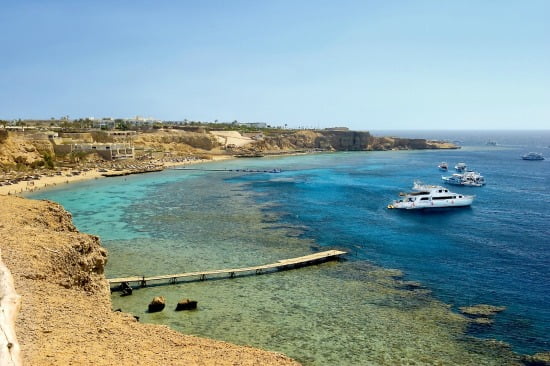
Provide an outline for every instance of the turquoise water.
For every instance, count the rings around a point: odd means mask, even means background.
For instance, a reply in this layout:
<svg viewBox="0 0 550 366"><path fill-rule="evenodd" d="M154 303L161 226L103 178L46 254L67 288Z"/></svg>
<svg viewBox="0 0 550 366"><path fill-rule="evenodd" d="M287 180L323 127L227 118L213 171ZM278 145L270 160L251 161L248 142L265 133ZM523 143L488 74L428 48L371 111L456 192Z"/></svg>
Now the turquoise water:
<svg viewBox="0 0 550 366"><path fill-rule="evenodd" d="M376 152L337 153L277 158L248 159L206 164L203 168L283 168L283 174L264 174L167 170L159 173L91 181L33 194L33 198L48 198L62 203L73 215L78 229L99 235L109 251L108 277L161 274L262 264L330 248L349 250L348 260L271 274L153 287L134 291L134 296L122 298L113 293L113 306L140 315L141 321L166 324L184 332L279 351L310 365L421 364L507 364L514 356L494 342L481 341L489 337L509 343L515 352L530 353L550 350L549 274L549 162L524 162L518 157L532 147L512 145L492 147L478 145L452 151ZM384 209L398 192L409 189L414 179L437 184L441 175L435 166L444 159L453 165L462 160L483 173L489 185L481 188L453 187L454 191L477 194L472 208L441 212L403 212ZM490 326L473 326L456 312L458 307L480 303L507 306ZM199 300L199 310L179 314L171 310L181 297ZM156 295L166 296L169 309L152 315L145 312L148 302ZM408 286L406 281L419 281L422 287Z"/></svg>

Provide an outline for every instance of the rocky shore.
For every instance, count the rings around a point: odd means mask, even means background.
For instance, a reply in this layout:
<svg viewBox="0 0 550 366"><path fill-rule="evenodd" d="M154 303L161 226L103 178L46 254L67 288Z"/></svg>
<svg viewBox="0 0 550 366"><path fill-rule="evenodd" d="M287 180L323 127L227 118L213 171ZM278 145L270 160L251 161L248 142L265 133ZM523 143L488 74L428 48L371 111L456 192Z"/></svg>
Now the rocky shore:
<svg viewBox="0 0 550 366"><path fill-rule="evenodd" d="M107 253L97 237L78 232L72 223L71 215L59 205L48 201L36 201L10 196L0 196L0 248L4 262L13 275L16 291L21 297L21 309L16 322L16 329L24 365L295 365L299 364L283 355L252 348L180 334L164 326L138 323L130 314L112 311L109 288L104 275Z"/></svg>

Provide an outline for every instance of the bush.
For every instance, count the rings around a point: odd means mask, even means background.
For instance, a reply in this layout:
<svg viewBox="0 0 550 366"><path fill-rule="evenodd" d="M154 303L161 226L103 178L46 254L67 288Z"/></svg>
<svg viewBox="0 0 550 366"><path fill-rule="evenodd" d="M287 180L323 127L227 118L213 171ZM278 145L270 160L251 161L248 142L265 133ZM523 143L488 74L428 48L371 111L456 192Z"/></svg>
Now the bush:
<svg viewBox="0 0 550 366"><path fill-rule="evenodd" d="M14 160L17 164L22 165L27 165L27 161L26 157L22 156L17 156Z"/></svg>
<svg viewBox="0 0 550 366"><path fill-rule="evenodd" d="M8 136L8 131L6 130L0 130L0 143L2 143L7 140Z"/></svg>
<svg viewBox="0 0 550 366"><path fill-rule="evenodd" d="M36 169L36 168L44 166L45 164L44 160L35 160L37 161L33 161L30 165L30 166L32 169Z"/></svg>
<svg viewBox="0 0 550 366"><path fill-rule="evenodd" d="M50 153L46 152L43 156L43 159L45 167L49 169L54 169L55 167L55 162L53 157Z"/></svg>

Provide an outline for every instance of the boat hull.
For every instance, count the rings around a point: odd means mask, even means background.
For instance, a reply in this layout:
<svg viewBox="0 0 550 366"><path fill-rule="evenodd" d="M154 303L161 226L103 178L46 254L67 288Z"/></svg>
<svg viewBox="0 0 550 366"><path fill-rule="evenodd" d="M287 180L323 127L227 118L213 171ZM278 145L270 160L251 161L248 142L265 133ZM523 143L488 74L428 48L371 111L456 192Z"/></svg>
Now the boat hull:
<svg viewBox="0 0 550 366"><path fill-rule="evenodd" d="M423 202L403 202L395 201L388 205L388 209L397 209L414 210L429 209L446 208L463 207L470 206L473 202L475 196L464 196L463 198L440 200L434 200Z"/></svg>

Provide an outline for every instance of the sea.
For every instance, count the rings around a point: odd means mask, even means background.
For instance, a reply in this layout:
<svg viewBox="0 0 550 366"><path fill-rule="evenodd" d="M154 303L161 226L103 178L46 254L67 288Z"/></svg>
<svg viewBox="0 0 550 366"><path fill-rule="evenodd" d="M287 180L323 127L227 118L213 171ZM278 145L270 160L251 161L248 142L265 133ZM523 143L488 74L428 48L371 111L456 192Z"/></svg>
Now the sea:
<svg viewBox="0 0 550 366"><path fill-rule="evenodd" d="M427 138L454 141L462 146L456 150L341 152L229 160L191 166L194 170L167 169L161 172L82 182L32 193L31 198L57 201L70 211L79 230L97 235L109 252L106 277L147 276L258 265L330 249L348 251L344 260L261 275L238 276L230 279L211 279L135 289L131 297L112 292L113 307L139 316L141 322L164 324L184 333L283 353L307 365L395 365L399 364L488 365L511 365L518 355L550 351L550 137L550 131L372 131L373 135ZM485 187L447 186L452 191L476 196L471 208L415 211L388 210L386 206L417 179L427 184L443 184L441 178L460 161L486 178ZM490 317L490 324L478 324L460 313L460 307L478 304L504 306L505 310ZM158 313L147 313L147 305L154 296L165 296L168 308ZM197 311L174 312L177 301L188 298L199 301ZM541 152L548 158L543 161L523 161L520 156L531 151ZM445 160L451 169L445 174L436 167ZM280 173L262 172L280 168Z"/></svg>

